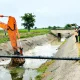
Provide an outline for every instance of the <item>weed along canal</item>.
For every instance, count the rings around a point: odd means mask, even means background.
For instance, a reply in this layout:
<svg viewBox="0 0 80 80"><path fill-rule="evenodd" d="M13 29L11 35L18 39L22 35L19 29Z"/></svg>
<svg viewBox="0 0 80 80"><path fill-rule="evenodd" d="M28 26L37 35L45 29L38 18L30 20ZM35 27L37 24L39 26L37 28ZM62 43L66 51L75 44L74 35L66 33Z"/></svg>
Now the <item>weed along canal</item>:
<svg viewBox="0 0 80 80"><path fill-rule="evenodd" d="M4 66L9 63L10 60L2 61L0 63L1 67L0 65L0 80L35 80L35 77L41 73L37 71L37 67L38 69L42 64L46 62L48 60L39 59L41 60L37 59L25 59L25 63L22 67L10 68L8 69ZM23 56L50 56L48 57L53 56L55 55L57 51L59 46L61 45L59 44L55 45L51 43L47 43L39 46L37 46L33 49L29 50L23 54L25 55Z"/></svg>

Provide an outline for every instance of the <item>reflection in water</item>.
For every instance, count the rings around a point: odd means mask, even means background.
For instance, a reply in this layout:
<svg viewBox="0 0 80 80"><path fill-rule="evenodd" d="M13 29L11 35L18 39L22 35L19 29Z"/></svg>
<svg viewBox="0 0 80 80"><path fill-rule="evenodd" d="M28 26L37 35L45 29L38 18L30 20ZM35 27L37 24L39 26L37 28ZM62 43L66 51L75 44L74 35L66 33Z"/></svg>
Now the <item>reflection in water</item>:
<svg viewBox="0 0 80 80"><path fill-rule="evenodd" d="M25 69L21 67L16 67L18 68L15 68L11 70L10 71L11 76L12 80L23 80L23 75L25 71Z"/></svg>
<svg viewBox="0 0 80 80"><path fill-rule="evenodd" d="M12 80L23 80L23 76L19 77L17 77L18 75L18 73L11 73Z"/></svg>

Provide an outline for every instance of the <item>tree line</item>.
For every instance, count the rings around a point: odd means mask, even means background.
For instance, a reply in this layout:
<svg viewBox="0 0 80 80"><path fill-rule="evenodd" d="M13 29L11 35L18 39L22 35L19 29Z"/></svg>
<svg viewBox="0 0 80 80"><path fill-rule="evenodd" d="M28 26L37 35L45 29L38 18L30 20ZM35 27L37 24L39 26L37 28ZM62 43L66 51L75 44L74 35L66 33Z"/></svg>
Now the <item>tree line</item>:
<svg viewBox="0 0 80 80"><path fill-rule="evenodd" d="M36 22L35 18L36 16L34 14L30 13L26 13L22 16L21 17L22 22L23 20L22 26L24 26L24 28L28 30L30 33L30 29L33 28L34 24L35 26L35 20ZM63 27L59 26L50 26L46 27L49 29L55 29L53 30L58 29L73 29L77 27L78 25L75 23L71 23L73 24L67 24ZM37 29L37 27L34 28Z"/></svg>
<svg viewBox="0 0 80 80"><path fill-rule="evenodd" d="M52 30L61 29L65 30L65 29L69 30L77 28L79 26L75 23L72 24L67 24L64 26L63 27L59 26L48 26L49 29L54 29Z"/></svg>

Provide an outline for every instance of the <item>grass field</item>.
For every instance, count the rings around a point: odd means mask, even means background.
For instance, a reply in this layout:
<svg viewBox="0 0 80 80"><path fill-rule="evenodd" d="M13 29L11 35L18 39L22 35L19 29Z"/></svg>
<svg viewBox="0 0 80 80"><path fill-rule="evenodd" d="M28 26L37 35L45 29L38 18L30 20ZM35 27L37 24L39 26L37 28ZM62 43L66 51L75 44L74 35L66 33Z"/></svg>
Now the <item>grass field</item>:
<svg viewBox="0 0 80 80"><path fill-rule="evenodd" d="M49 29L40 29L32 30L29 32L25 29L19 29L20 37L21 38L27 38L35 36L41 35L49 33ZM3 30L0 30L0 43L4 43L8 41L9 41L9 37L7 33L6 37L5 34Z"/></svg>

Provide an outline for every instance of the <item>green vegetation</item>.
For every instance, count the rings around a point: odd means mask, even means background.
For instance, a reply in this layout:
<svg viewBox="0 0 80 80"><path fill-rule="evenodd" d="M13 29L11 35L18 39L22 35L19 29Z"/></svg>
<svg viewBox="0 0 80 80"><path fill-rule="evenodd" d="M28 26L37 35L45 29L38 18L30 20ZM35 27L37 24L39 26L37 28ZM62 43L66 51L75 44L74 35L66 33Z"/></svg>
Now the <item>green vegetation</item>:
<svg viewBox="0 0 80 80"><path fill-rule="evenodd" d="M27 38L40 35L47 34L49 33L49 29L34 29L29 32L27 32L29 31L25 29L21 29L19 30L20 34L21 37L19 38ZM6 37L3 30L0 30L0 43L4 43L8 41L9 41L9 37L7 33Z"/></svg>
<svg viewBox="0 0 80 80"><path fill-rule="evenodd" d="M36 80L42 80L42 76L41 75L37 75L35 79Z"/></svg>
<svg viewBox="0 0 80 80"><path fill-rule="evenodd" d="M35 15L34 15L31 13L25 13L24 16L21 16L22 21L24 21L22 24L26 30L27 28L29 33L30 31L30 29L33 28L35 21Z"/></svg>
<svg viewBox="0 0 80 80"><path fill-rule="evenodd" d="M66 43L67 40L66 40L62 42L62 45Z"/></svg>
<svg viewBox="0 0 80 80"><path fill-rule="evenodd" d="M78 27L79 26L75 23L71 24L67 24L64 26L63 27L59 26L48 26L48 29L53 30L73 30L73 29Z"/></svg>
<svg viewBox="0 0 80 80"><path fill-rule="evenodd" d="M47 29L38 29L36 30L32 30L29 32L26 30L19 30L21 38L26 38L36 36L46 34L50 33L49 32L49 30Z"/></svg>
<svg viewBox="0 0 80 80"><path fill-rule="evenodd" d="M10 73L18 73L23 72L24 74L25 69L22 67L15 67L11 69L10 68Z"/></svg>
<svg viewBox="0 0 80 80"><path fill-rule="evenodd" d="M44 76L43 75L48 67L50 65L55 62L53 61L55 60L52 60L48 61L40 66L40 67L36 70L42 74L37 75L35 79L36 80L41 80Z"/></svg>
<svg viewBox="0 0 80 80"><path fill-rule="evenodd" d="M25 73L25 69L22 67L17 67L10 69L10 72L12 80L22 80L23 78L23 74Z"/></svg>
<svg viewBox="0 0 80 80"><path fill-rule="evenodd" d="M0 43L4 43L10 40L9 39L7 36L5 37L0 38Z"/></svg>
<svg viewBox="0 0 80 80"><path fill-rule="evenodd" d="M54 60L49 60L51 61L48 61L42 65L36 70L39 72L40 72L44 73L48 66L54 62Z"/></svg>

